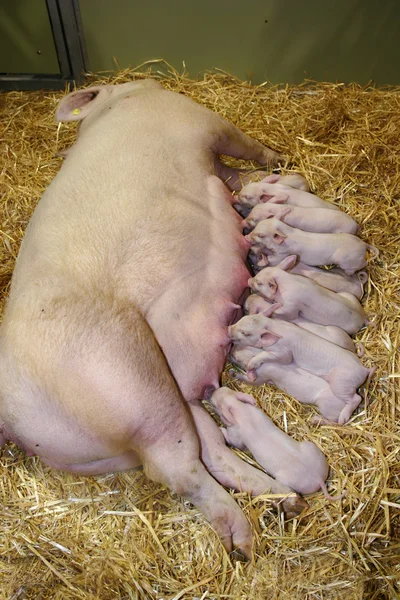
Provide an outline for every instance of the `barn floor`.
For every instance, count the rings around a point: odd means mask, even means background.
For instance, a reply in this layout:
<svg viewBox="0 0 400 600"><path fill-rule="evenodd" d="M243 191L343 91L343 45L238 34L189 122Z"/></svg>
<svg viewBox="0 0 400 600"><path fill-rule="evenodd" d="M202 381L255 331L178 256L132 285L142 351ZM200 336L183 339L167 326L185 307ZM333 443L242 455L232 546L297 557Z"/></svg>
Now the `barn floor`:
<svg viewBox="0 0 400 600"><path fill-rule="evenodd" d="M269 86L254 87L222 74L206 74L203 81L192 81L173 72L163 83L166 87L186 94L228 118L248 134L291 157L293 169L303 173L321 198L333 200L361 224L361 237L379 248L381 256L370 264L370 278L364 303L369 318L377 324L356 336L365 346L364 364L378 367L369 389L370 406L362 406L347 426L314 428L309 422L315 411L264 385L252 393L276 423L298 439L311 439L325 452L332 468L329 490L334 494L346 488L348 496L340 502L329 502L319 493L309 498L309 510L299 518L285 523L273 509L268 495L252 499L243 494L233 494L253 525L255 558L252 564L233 564L199 511L162 487L146 480L140 471L86 479L53 471L10 444L0 451L0 598L6 600L134 599L175 600L320 599L377 600L400 597L400 433L399 374L400 244L400 89L372 89L336 84L316 84L280 89ZM0 191L0 291L4 302L22 235L34 207L62 163L55 152L69 145L75 134L75 124L56 125L52 118L61 93L39 92L0 94L1 150ZM102 81L124 82L144 73L124 71Z"/></svg>

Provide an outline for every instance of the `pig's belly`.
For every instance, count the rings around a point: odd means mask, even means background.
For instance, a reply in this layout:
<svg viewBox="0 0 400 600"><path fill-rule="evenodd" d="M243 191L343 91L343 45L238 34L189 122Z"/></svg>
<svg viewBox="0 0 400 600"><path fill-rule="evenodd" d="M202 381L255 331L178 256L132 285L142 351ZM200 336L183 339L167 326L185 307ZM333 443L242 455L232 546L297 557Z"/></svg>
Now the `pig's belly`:
<svg viewBox="0 0 400 600"><path fill-rule="evenodd" d="M181 278L173 280L159 299L155 301L146 315L147 320L153 331L184 397L188 401L204 397L208 390L219 386L219 380L230 344L227 334L227 326L234 321L240 312L235 305L240 301L246 289L248 280L250 275L245 263L248 245L242 234L237 214L230 204L231 196L220 180L212 179L209 201L209 209L210 219L205 228L209 234L209 244L199 265L199 257L197 253L192 257L196 269L188 273L183 272ZM194 235L201 235L206 232L198 231L198 222L194 219L193 226Z"/></svg>

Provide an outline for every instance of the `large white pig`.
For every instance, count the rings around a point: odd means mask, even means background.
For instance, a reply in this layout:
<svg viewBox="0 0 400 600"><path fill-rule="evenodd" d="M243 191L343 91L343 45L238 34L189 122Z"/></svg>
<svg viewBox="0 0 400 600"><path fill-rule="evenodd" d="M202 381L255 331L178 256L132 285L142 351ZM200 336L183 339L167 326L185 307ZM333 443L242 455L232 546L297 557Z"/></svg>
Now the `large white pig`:
<svg viewBox="0 0 400 600"><path fill-rule="evenodd" d="M221 179L230 179L232 188L240 186L240 172L222 165L218 157L222 154L265 163L277 161L279 155L251 139L216 114L180 94L164 90L159 83L149 80L116 85L97 86L74 92L63 98L56 114L59 121L82 121L77 141L68 152L64 165L41 199L26 232L17 261L0 336L0 442L12 440L53 467L83 474L97 474L143 465L148 477L163 483L198 506L208 518L229 551L235 545L248 557L251 551L251 528L236 503L219 484L257 494L269 490L286 496L288 488L237 458L227 447L215 423L202 408L199 399L218 386L228 347L226 331L250 277L245 262L249 245L241 234L240 218L232 207L232 195ZM284 500L284 506L292 515L304 508L304 501L293 496Z"/></svg>

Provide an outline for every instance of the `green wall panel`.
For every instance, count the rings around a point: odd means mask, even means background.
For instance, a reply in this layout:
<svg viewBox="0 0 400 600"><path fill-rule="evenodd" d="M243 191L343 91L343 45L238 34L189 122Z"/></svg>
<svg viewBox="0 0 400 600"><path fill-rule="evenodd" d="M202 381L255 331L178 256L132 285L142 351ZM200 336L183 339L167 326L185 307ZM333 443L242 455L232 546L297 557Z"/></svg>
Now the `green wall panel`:
<svg viewBox="0 0 400 600"><path fill-rule="evenodd" d="M372 79L380 84L400 84L400 0L268 0L203 0L199 3L188 0L151 0L144 2L133 0L80 0L89 58L89 68L94 71L115 69L114 56L121 67L134 66L143 61L162 57L180 70L184 61L190 74L194 76L203 70L218 67L242 78L260 82L268 79L275 83L299 83L306 77L322 80L366 83Z"/></svg>
<svg viewBox="0 0 400 600"><path fill-rule="evenodd" d="M58 74L59 68L45 0L0 0L0 73L25 73Z"/></svg>

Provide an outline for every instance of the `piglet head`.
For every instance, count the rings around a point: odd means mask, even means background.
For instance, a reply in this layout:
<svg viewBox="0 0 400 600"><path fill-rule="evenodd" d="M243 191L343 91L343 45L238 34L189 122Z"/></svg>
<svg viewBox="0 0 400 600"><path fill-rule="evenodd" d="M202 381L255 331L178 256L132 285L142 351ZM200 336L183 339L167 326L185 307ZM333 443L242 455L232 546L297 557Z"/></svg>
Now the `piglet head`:
<svg viewBox="0 0 400 600"><path fill-rule="evenodd" d="M275 268L268 267L264 269L255 277L249 280L249 284L251 288L255 291L260 293L263 297L271 302L275 300L277 295L278 289L278 283L275 277Z"/></svg>
<svg viewBox="0 0 400 600"><path fill-rule="evenodd" d="M238 391L232 390L226 387L220 387L212 395L209 401L220 416L225 424L229 426L236 424L235 407L238 403L246 403L254 406L256 403L255 399L249 395Z"/></svg>
<svg viewBox="0 0 400 600"><path fill-rule="evenodd" d="M269 307L258 314L249 315L242 318L235 324L229 327L228 328L228 337L234 342L257 347L264 347L264 345L270 345L267 341L273 338L267 335L265 338L266 344L263 343L263 334L267 333L268 327L268 321L265 317L270 317L275 311L283 305L280 304L274 304Z"/></svg>

